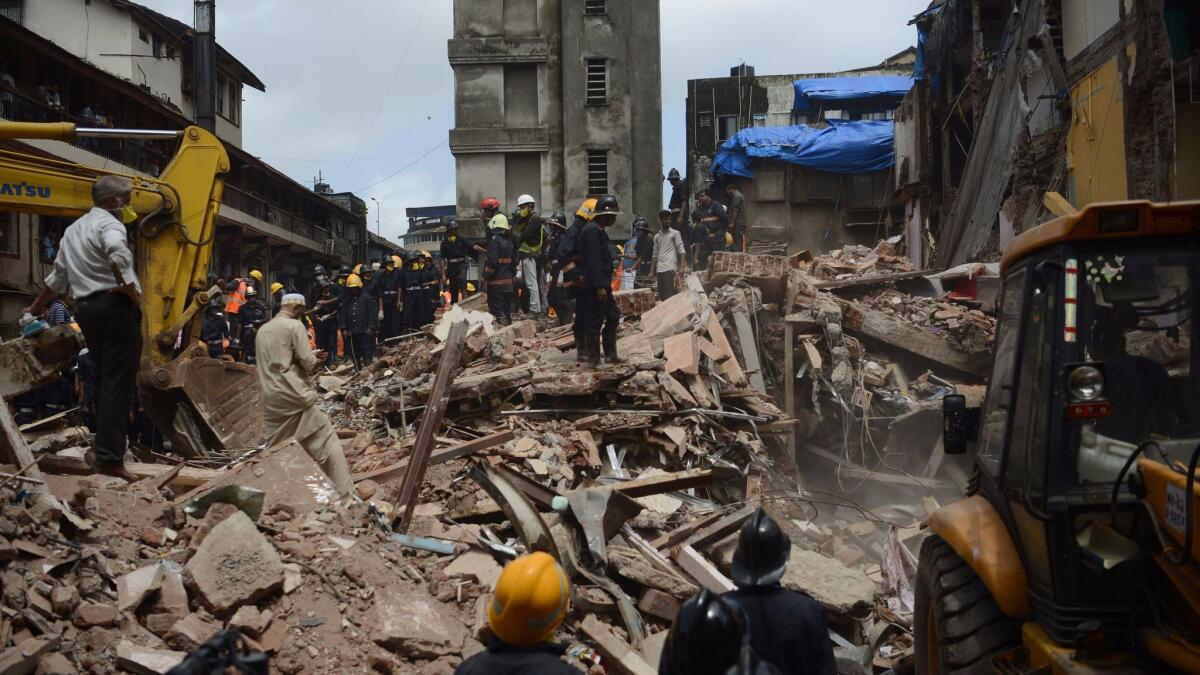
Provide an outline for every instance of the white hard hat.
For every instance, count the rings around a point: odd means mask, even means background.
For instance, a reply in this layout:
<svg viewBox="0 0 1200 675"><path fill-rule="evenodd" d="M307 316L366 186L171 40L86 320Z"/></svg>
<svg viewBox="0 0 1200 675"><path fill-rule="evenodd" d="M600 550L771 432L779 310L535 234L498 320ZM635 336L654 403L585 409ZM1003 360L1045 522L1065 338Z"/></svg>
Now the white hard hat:
<svg viewBox="0 0 1200 675"><path fill-rule="evenodd" d="M526 204L536 204L535 200L532 196L527 194L524 194L519 196L516 202L518 206Z"/></svg>

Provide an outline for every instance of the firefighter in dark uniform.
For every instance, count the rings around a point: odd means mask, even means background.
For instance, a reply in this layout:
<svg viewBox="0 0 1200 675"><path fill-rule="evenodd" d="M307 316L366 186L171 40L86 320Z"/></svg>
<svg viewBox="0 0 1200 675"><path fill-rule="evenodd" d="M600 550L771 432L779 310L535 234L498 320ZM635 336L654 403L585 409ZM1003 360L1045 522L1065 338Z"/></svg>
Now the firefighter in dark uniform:
<svg viewBox="0 0 1200 675"><path fill-rule="evenodd" d="M256 364L255 341L257 330L267 321L267 312L266 307L259 297L257 291L254 286L248 286L246 292L246 301L239 311L241 330L240 342L243 350L244 361L249 364Z"/></svg>
<svg viewBox="0 0 1200 675"><path fill-rule="evenodd" d="M593 218L593 211L597 203L597 198L589 198L583 202L577 211L571 224L561 236L555 261L555 270L561 273L562 279L561 285L574 301L574 316L572 326L576 346L577 360L581 362L588 360L584 347L586 303L580 299L582 277L578 244L583 227Z"/></svg>
<svg viewBox="0 0 1200 675"><path fill-rule="evenodd" d="M557 266L559 251L566 230L565 215L560 211L555 211L546 221L549 238L545 253L545 261L544 266L548 273L550 281L547 287L547 295L550 307L554 310L557 323L560 327L573 320L574 310L574 299L568 288L563 287L560 272Z"/></svg>
<svg viewBox="0 0 1200 675"><path fill-rule="evenodd" d="M516 269L515 247L507 217L497 210L492 211L488 223L489 236L482 279L486 283L488 310L501 326L511 325L514 293L514 281ZM487 216L490 210L485 210L483 215Z"/></svg>
<svg viewBox="0 0 1200 675"><path fill-rule="evenodd" d="M420 258L416 252L409 252L404 262L404 268L399 279L400 300L402 304L400 327L400 334L406 334L414 332L419 326L422 282L420 271Z"/></svg>
<svg viewBox="0 0 1200 675"><path fill-rule="evenodd" d="M316 264L313 269L313 273L314 281L312 286L310 287L309 292L305 297L310 300L316 297L322 287L331 282L330 276L324 265Z"/></svg>
<svg viewBox="0 0 1200 675"><path fill-rule="evenodd" d="M316 338L317 348L326 352L331 360L337 360L337 345L338 313L341 301L340 296L337 292L338 286L326 280L325 285L319 288L313 298L314 304L308 315L312 322Z"/></svg>
<svg viewBox="0 0 1200 675"><path fill-rule="evenodd" d="M471 244L458 235L457 225L453 223L447 227L446 237L441 244L441 273L450 293L450 303L455 304L461 302L466 282L466 275L470 260L473 254Z"/></svg>
<svg viewBox="0 0 1200 675"><path fill-rule="evenodd" d="M752 647L759 656L786 674L836 675L837 670L830 640L825 612L819 603L804 593L784 588L779 583L786 569L791 549L791 541L773 519L760 507L742 527L732 563L731 576L738 588L723 595L724 599L738 606L745 612Z"/></svg>
<svg viewBox="0 0 1200 675"><path fill-rule="evenodd" d="M358 275L352 274L348 277L346 287L347 295L342 300L339 310L338 326L348 338L351 355L357 369L360 369L373 361L374 351L374 336L378 329L378 299L364 290L363 282Z"/></svg>
<svg viewBox="0 0 1200 675"><path fill-rule="evenodd" d="M614 247L606 232L606 228L612 225L620 213L616 196L606 194L598 197L591 221L581 231L578 246L582 276L579 303L585 307L586 322L584 344L588 365L596 368L600 362L602 346L605 359L609 364L622 362L616 351L617 330L620 320L620 313L612 296L611 286L615 260Z"/></svg>
<svg viewBox="0 0 1200 675"><path fill-rule="evenodd" d="M377 277L378 289L382 304L383 319L379 336L380 341L399 335L400 325L400 314L397 304L401 274L396 265L396 257L390 256L385 256L382 270Z"/></svg>
<svg viewBox="0 0 1200 675"><path fill-rule="evenodd" d="M755 652L751 643L745 612L730 601L704 588L683 604L676 616L661 653L658 673L662 675L780 675L781 671L765 661Z"/></svg>
<svg viewBox="0 0 1200 675"><path fill-rule="evenodd" d="M206 309L201 324L200 339L207 347L209 357L218 359L223 357L230 338L230 327L224 311L224 304L220 295L211 299Z"/></svg>
<svg viewBox="0 0 1200 675"><path fill-rule="evenodd" d="M432 255L427 251L421 251L420 256L421 263L420 276L422 287L422 302L420 306L419 318L420 322L418 328L433 323L436 310L441 301L440 290L440 275L434 266Z"/></svg>

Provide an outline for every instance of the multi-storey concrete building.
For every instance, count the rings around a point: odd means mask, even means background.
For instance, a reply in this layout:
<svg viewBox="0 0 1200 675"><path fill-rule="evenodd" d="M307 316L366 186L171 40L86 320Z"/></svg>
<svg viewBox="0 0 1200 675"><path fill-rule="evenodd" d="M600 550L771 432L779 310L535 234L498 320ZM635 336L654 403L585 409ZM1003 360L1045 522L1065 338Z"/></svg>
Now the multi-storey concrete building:
<svg viewBox="0 0 1200 675"><path fill-rule="evenodd" d="M478 203L485 196L498 196L509 209L519 194L532 194L544 212L559 207L572 211L587 196L607 192L618 195L625 212L618 227L627 231L633 212L650 217L661 208L662 170L659 0L456 0L454 7L454 37L448 43L449 60L455 75L455 127L450 133L450 146L457 163L457 210L461 228L472 234L479 234Z"/></svg>

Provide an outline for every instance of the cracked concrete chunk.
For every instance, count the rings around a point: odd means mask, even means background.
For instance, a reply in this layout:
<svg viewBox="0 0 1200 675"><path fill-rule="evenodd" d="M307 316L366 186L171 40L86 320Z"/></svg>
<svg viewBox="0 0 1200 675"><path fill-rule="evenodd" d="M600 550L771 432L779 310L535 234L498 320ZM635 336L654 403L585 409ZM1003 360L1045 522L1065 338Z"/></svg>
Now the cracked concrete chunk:
<svg viewBox="0 0 1200 675"><path fill-rule="evenodd" d="M164 567L160 564L156 563L141 568L133 572L124 575L117 580L118 604L118 611L123 612L130 609L135 609L151 594L160 589L164 575Z"/></svg>
<svg viewBox="0 0 1200 675"><path fill-rule="evenodd" d="M396 589L389 588L380 591L367 624L375 627L372 633L373 641L396 654L407 657L432 659L443 655L459 653L467 636L467 629L450 610L422 591L403 593Z"/></svg>
<svg viewBox="0 0 1200 675"><path fill-rule="evenodd" d="M279 590L285 581L283 564L273 545L260 533L254 523L244 512L236 511L213 529L185 567L201 603L217 616L229 615L242 605L255 602Z"/></svg>

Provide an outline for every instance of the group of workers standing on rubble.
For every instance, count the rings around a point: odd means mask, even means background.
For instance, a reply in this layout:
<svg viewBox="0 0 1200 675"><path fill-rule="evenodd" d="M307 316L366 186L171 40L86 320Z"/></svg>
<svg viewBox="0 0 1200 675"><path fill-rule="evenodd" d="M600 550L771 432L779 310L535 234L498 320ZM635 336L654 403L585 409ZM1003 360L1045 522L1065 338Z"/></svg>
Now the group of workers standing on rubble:
<svg viewBox="0 0 1200 675"><path fill-rule="evenodd" d="M737 589L721 594L704 589L683 603L668 634L658 666L660 675L835 675L837 671L824 610L811 596L781 586L791 551L791 540L761 506L742 524L730 574ZM486 649L461 663L455 675L578 674L583 667L590 675L608 672L590 647L552 642L553 635L570 610L571 587L565 568L548 553L534 552L514 559L502 571L488 605L488 623L493 637Z"/></svg>

